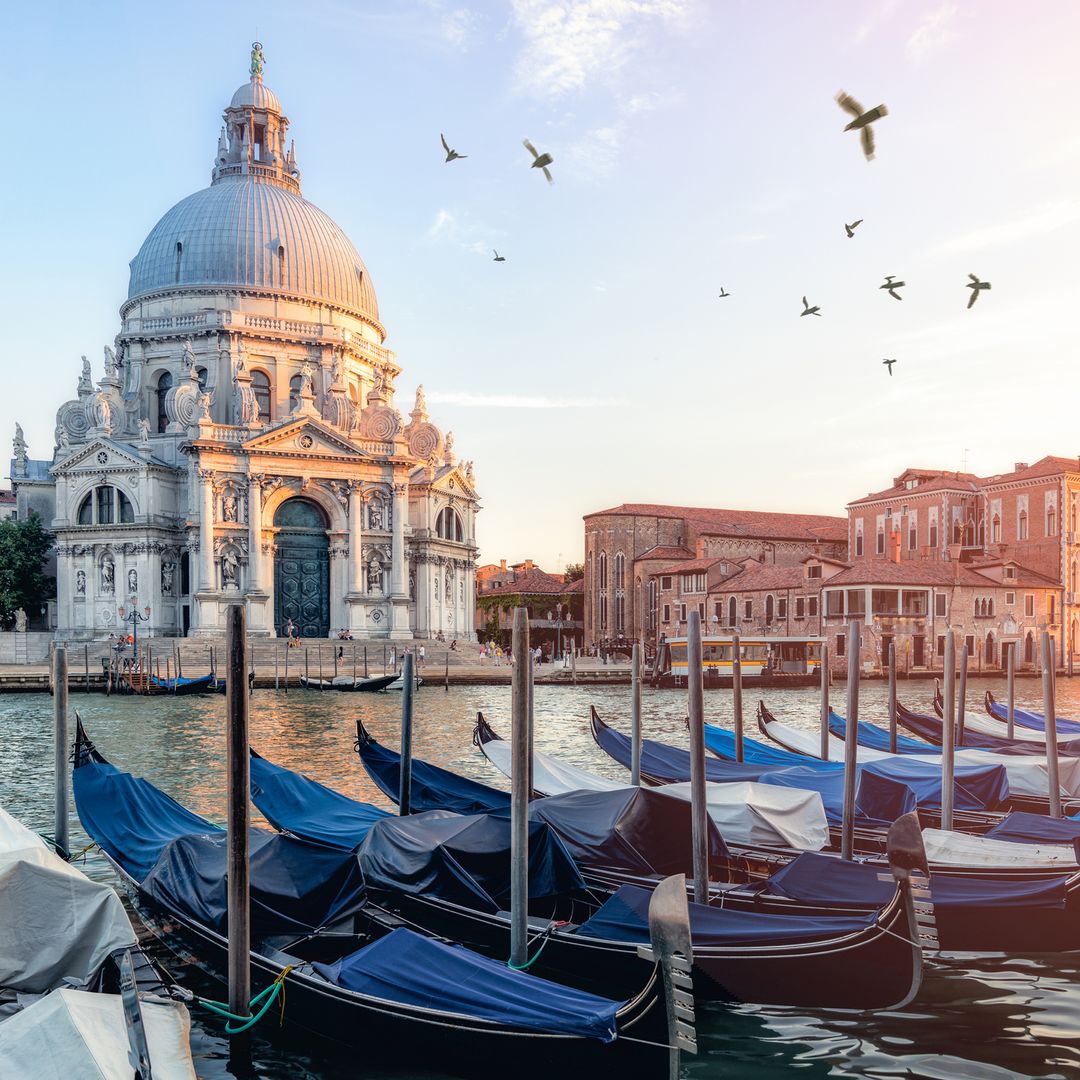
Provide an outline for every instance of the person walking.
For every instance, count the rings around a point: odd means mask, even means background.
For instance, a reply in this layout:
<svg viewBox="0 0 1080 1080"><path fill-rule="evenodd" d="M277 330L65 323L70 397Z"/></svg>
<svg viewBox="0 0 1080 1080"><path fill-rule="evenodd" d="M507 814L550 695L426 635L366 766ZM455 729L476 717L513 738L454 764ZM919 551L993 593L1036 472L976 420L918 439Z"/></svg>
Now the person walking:
<svg viewBox="0 0 1080 1080"><path fill-rule="evenodd" d="M423 668L425 664L425 647L422 643L418 648L417 652L418 660L418 667Z"/></svg>

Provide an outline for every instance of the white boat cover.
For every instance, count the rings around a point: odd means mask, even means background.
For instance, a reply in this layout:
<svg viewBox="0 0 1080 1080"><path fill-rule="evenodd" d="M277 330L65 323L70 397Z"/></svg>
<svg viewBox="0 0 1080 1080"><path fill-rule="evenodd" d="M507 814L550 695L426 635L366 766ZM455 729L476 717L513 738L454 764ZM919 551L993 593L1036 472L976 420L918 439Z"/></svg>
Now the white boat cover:
<svg viewBox="0 0 1080 1080"><path fill-rule="evenodd" d="M930 829L924 829L922 835L930 866L975 866L1030 867L1061 866L1065 873L1076 869L1077 863L1073 848L1063 845L1016 843L969 834Z"/></svg>
<svg viewBox="0 0 1080 1080"><path fill-rule="evenodd" d="M60 985L84 983L94 975L111 952L136 945L136 938L120 899L110 886L92 881L52 852L38 836L0 808L0 987L25 993L44 993ZM0 1070L0 1076L21 1075Z"/></svg>
<svg viewBox="0 0 1080 1080"><path fill-rule="evenodd" d="M722 836L728 843L752 846L784 846L804 850L821 850L829 841L829 828L821 796L817 791L744 782L724 784L711 782L706 785L707 808ZM666 784L659 790L691 801L691 787L690 783Z"/></svg>
<svg viewBox="0 0 1080 1080"><path fill-rule="evenodd" d="M965 728L1002 739L1007 739L1007 726L1000 721L981 713L965 713ZM1045 732L1014 725L1014 741L1030 742L1045 745L1046 741ZM1058 732L1056 741L1060 743L1073 741L1077 739L1075 732Z"/></svg>
<svg viewBox="0 0 1080 1080"><path fill-rule="evenodd" d="M1018 756L968 748L955 751L955 763L971 765L1002 765L1006 768L1010 793L1047 798L1049 794L1048 768L1045 760L1035 756ZM771 737L788 748L818 758L820 751L820 736L818 732L801 730L775 720L766 724ZM1059 757L1059 775L1060 793L1066 798L1080 797L1080 757ZM857 758L858 762L871 762L896 757L906 760L922 761L941 767L942 754L914 754L892 755L885 751L857 746ZM829 759L834 762L844 762L844 741L830 734Z"/></svg>
<svg viewBox="0 0 1080 1080"><path fill-rule="evenodd" d="M732 844L794 847L803 850L821 850L828 842L830 832L819 792L742 782L729 784L707 784L708 810L725 840ZM577 790L611 790L627 787L624 782L608 779L534 750L533 767L533 788L544 795L556 795ZM481 746L486 757L506 776L511 776L511 743L496 739ZM663 792L690 800L690 784L663 785Z"/></svg>
<svg viewBox="0 0 1080 1080"><path fill-rule="evenodd" d="M0 1077L40 1080L107 1080L131 1077L135 1072L129 1061L129 1044L121 997L64 989L48 994L0 1024ZM154 1080L197 1080L188 1042L190 1022L186 1008L178 1003L143 1000L141 1008Z"/></svg>

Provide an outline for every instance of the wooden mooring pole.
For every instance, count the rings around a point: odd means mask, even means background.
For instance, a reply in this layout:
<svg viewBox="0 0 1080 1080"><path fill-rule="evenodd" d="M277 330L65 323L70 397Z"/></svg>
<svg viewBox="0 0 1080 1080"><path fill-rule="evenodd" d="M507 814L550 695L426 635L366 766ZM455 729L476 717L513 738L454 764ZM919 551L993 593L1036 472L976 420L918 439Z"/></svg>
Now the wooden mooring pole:
<svg viewBox="0 0 1080 1080"><path fill-rule="evenodd" d="M702 648L700 614L696 609L688 612L687 653L687 675L688 705L691 751L692 860L694 875L694 902L700 904L708 904L708 847L706 777L704 735Z"/></svg>
<svg viewBox="0 0 1080 1080"><path fill-rule="evenodd" d="M631 759L631 783L635 786L641 786L642 719L641 714L641 645L635 642L632 652L631 715L632 754Z"/></svg>
<svg viewBox="0 0 1080 1080"><path fill-rule="evenodd" d="M52 669L54 724L54 763L55 795L53 836L56 848L66 860L69 856L68 788L68 664L66 647L61 643L55 647L52 653Z"/></svg>
<svg viewBox="0 0 1080 1080"><path fill-rule="evenodd" d="M244 607L240 604L229 604L226 614L226 705L227 823L228 985L229 1009L236 1016L248 1017L251 997L250 944L249 786L250 782L249 749L249 699L246 686L247 666L247 645ZM249 1037L245 1035L230 1037L230 1057L246 1057L250 1049Z"/></svg>
<svg viewBox="0 0 1080 1080"><path fill-rule="evenodd" d="M1015 664L1016 642L1011 642L1008 647L1007 666L1007 736L1011 741L1015 736Z"/></svg>
<svg viewBox="0 0 1080 1080"><path fill-rule="evenodd" d="M949 630L946 635L943 680L942 768L941 817L941 828L947 831L953 828L955 729L956 704L955 695L956 666L955 645L955 631Z"/></svg>
<svg viewBox="0 0 1080 1080"><path fill-rule="evenodd" d="M959 686L957 698L957 715L955 747L964 748L965 734L966 704L967 674L969 659L968 648L966 642L961 649L959 667Z"/></svg>
<svg viewBox="0 0 1080 1080"><path fill-rule="evenodd" d="M529 740L529 668L530 662L528 613L525 607L516 607L513 616L512 645L512 752L511 787L511 932L510 967L523 970L528 960L528 878Z"/></svg>
<svg viewBox="0 0 1080 1080"><path fill-rule="evenodd" d="M830 760L829 748L830 744L830 708L829 691L830 687L829 674L829 648L827 643L822 643L821 649L820 672L821 697L820 714L820 756L823 761Z"/></svg>
<svg viewBox="0 0 1080 1080"><path fill-rule="evenodd" d="M732 666L733 690L733 701L736 761L740 763L744 761L744 728L742 690L741 647L740 636L736 631L732 638L733 657ZM688 676L691 669L688 663Z"/></svg>
<svg viewBox="0 0 1080 1080"><path fill-rule="evenodd" d="M406 816L411 813L412 745L413 701L415 682L413 675L414 658L411 651L407 651L404 659L403 668L402 705L400 748L399 815Z"/></svg>
<svg viewBox="0 0 1080 1080"><path fill-rule="evenodd" d="M86 691L88 694L91 688L90 677L88 653L88 645L84 645L84 667Z"/></svg>
<svg viewBox="0 0 1080 1080"><path fill-rule="evenodd" d="M888 653L888 710L889 732L889 752L895 754L897 750L897 697L896 648L895 641L890 641Z"/></svg>
<svg viewBox="0 0 1080 1080"><path fill-rule="evenodd" d="M841 858L851 861L854 853L854 826L857 773L857 736L861 649L861 623L856 619L848 624L847 647L847 707L845 739L843 803L841 837Z"/></svg>
<svg viewBox="0 0 1080 1080"><path fill-rule="evenodd" d="M1050 818L1062 818L1059 772L1059 751L1057 739L1056 714L1056 688L1055 683L1056 667L1053 643L1048 630L1043 630L1041 636L1043 702L1045 723L1046 754L1049 794Z"/></svg>

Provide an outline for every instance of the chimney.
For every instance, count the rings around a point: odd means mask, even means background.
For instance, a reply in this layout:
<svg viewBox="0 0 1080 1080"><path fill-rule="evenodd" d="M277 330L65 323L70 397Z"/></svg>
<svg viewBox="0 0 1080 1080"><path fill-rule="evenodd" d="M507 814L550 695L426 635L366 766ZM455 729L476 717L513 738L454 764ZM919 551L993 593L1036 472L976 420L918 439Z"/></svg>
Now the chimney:
<svg viewBox="0 0 1080 1080"><path fill-rule="evenodd" d="M1028 463L1016 462L1014 465L1014 471L1019 471L1028 468Z"/></svg>
<svg viewBox="0 0 1080 1080"><path fill-rule="evenodd" d="M507 568L506 558L500 560L500 571L505 572Z"/></svg>
<svg viewBox="0 0 1080 1080"><path fill-rule="evenodd" d="M526 559L524 563L524 567L525 571L531 571L534 567L533 561L530 559Z"/></svg>

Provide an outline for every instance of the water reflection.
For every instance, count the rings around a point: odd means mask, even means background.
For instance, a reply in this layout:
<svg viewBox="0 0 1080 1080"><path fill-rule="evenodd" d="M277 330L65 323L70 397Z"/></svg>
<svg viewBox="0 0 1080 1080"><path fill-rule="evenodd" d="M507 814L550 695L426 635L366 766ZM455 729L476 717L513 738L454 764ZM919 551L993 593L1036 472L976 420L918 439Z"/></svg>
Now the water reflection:
<svg viewBox="0 0 1080 1080"><path fill-rule="evenodd" d="M932 962L919 999L905 1011L869 1016L746 1006L703 1009L699 1023L702 1053L684 1067L688 1077L750 1076L765 1080L796 1068L808 1075L979 1077L1080 1075L1080 957L1068 954L1057 958L952 957ZM148 699L75 695L72 699L106 756L125 769L143 775L201 815L224 821L224 702L221 697ZM387 806L386 800L366 777L353 750L357 717L378 739L396 747L400 718L400 696L257 691L251 699L252 742L264 756L360 799ZM475 712L482 710L498 731L509 734L510 687L424 687L416 696L415 755L505 789L506 781L471 744ZM50 829L52 781L51 698L13 695L0 699L0 803L36 829ZM588 729L588 706L594 703L604 719L626 731L630 689L623 687L539 687L536 699L536 747L613 778L626 779L627 772L597 750ZM312 1038L281 1043L268 1026L254 1042L258 1074L271 1080L302 1077L320 1080L356 1073L356 1055ZM642 705L646 735L686 747L685 691L647 691ZM226 1077L227 1045L217 1025L195 1017L193 1040L200 1076L212 1080ZM815 690L766 691L766 704L779 718L798 727L817 728L818 698ZM365 1056L364 1075L371 1080L439 1080L434 1073L371 1064ZM885 684L869 683L861 694L861 718L883 723L886 699ZM934 688L929 680L900 683L900 700L914 708L929 712ZM731 692L717 691L704 696L707 720L731 728ZM1058 682L1059 711L1080 720L1080 680ZM1041 690L1036 680L1018 682L1017 704L1041 711ZM980 710L984 688L1004 698L1004 681L974 681L968 708ZM90 854L85 865L91 875L108 881L112 874L99 855ZM746 693L747 733L756 737L755 695ZM73 813L73 845L87 843ZM844 690L834 690L834 707L843 712ZM202 977L189 971L184 978L195 983Z"/></svg>

